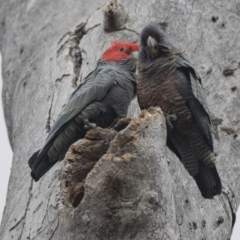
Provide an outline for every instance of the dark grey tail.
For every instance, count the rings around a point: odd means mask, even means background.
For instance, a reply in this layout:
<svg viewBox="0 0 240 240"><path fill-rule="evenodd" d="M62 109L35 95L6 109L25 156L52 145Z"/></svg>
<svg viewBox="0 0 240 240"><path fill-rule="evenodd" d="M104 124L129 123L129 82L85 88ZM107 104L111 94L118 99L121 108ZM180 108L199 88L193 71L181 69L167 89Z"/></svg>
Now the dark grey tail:
<svg viewBox="0 0 240 240"><path fill-rule="evenodd" d="M221 192L222 186L221 181L216 168L215 166L211 168L206 166L203 162L199 162L199 171L198 173L194 178L201 193L203 197L208 199L212 198L216 195L219 195Z"/></svg>
<svg viewBox="0 0 240 240"><path fill-rule="evenodd" d="M58 161L50 162L49 161L47 154L44 154L44 156L39 156L39 154L40 150L36 152L35 152L30 158L28 162L29 166L31 169L32 170L31 175L34 180L37 181Z"/></svg>

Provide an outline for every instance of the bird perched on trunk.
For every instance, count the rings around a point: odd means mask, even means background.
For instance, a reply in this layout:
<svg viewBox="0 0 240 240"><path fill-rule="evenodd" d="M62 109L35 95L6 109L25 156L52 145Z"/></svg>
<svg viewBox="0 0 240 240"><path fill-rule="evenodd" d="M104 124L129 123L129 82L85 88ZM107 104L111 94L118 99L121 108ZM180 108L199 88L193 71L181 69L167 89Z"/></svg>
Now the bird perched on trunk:
<svg viewBox="0 0 240 240"><path fill-rule="evenodd" d="M136 60L133 53L139 50L138 44L132 43L115 41L103 54L97 65L96 69L89 74L70 96L65 107L50 131L45 143L42 148L31 156L28 163L32 171L31 176L37 181L58 161L63 159L70 145L79 139L84 137L88 128L93 128L97 126L104 128L110 127L118 118L126 117L127 111L130 103L136 94L136 78L135 74L136 66Z"/></svg>
<svg viewBox="0 0 240 240"><path fill-rule="evenodd" d="M159 106L162 110L166 118L167 126L167 145L180 159L189 173L195 180L201 193L204 198L211 198L216 195L221 193L221 181L215 166L215 156L213 152L213 146L211 124L208 108L200 77L196 71L186 58L171 44L166 33L159 24L150 23L142 30L140 44L137 93L139 104L142 109L146 109L152 106Z"/></svg>

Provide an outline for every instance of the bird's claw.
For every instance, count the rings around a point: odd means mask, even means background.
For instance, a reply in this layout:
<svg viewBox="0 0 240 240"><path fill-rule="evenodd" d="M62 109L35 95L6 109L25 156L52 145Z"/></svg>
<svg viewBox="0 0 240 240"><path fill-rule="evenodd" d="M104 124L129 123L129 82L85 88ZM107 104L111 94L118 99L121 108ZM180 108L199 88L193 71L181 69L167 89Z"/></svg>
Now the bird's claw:
<svg viewBox="0 0 240 240"><path fill-rule="evenodd" d="M85 119L83 120L84 124L84 129L88 130L96 128L97 125L94 123L90 123L88 119Z"/></svg>
<svg viewBox="0 0 240 240"><path fill-rule="evenodd" d="M131 121L131 119L129 118L123 118L119 119L120 118L116 119L117 121L118 122L114 122L113 128L117 131L120 131L127 127Z"/></svg>
<svg viewBox="0 0 240 240"><path fill-rule="evenodd" d="M172 130L174 126L173 127L173 122L176 122L177 118L177 115L175 114L170 114L172 115L167 115L165 116L166 120L167 127L171 130Z"/></svg>
<svg viewBox="0 0 240 240"><path fill-rule="evenodd" d="M110 128L115 128L113 127L117 124L120 119L121 118L116 118L109 127Z"/></svg>

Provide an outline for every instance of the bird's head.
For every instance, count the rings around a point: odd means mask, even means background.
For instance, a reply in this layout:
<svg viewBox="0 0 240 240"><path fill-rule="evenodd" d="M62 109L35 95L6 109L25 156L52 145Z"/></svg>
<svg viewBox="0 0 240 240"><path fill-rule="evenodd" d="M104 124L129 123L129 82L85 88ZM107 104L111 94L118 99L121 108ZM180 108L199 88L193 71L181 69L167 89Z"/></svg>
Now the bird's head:
<svg viewBox="0 0 240 240"><path fill-rule="evenodd" d="M160 25L160 24L151 23L146 26L143 29L141 33L140 42L140 52L143 56L142 57L151 59L155 59L162 56L165 56L170 53L175 49L172 44L171 44L165 31Z"/></svg>
<svg viewBox="0 0 240 240"><path fill-rule="evenodd" d="M136 57L135 53L139 51L139 47L138 44L134 43L125 42L113 41L110 47L103 53L102 58L103 61L114 61L116 62L132 58L136 58Z"/></svg>

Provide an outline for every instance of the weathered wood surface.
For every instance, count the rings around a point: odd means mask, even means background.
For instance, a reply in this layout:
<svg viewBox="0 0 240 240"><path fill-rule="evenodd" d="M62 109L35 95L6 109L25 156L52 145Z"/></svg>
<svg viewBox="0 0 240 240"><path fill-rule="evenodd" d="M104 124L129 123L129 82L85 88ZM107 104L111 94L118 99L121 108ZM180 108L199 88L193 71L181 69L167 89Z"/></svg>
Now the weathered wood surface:
<svg viewBox="0 0 240 240"><path fill-rule="evenodd" d="M9 136L14 153L12 170L10 178L6 205L0 229L0 240L17 239L121 239L165 239L229 239L236 207L240 201L240 189L239 185L240 169L239 157L240 141L239 135L240 123L240 84L239 80L240 74L240 47L239 34L240 6L237 0L227 2L223 0L203 1L180 1L174 0L152 1L146 0L122 1L128 13L128 20L122 30L108 33L103 30L103 6L106 2L102 0L86 1L37 1L33 0L17 2L0 0L0 46L3 57L3 76L4 80L3 93L4 108ZM102 51L115 39L130 41L137 41L142 27L150 21L168 22L167 31L175 44L185 53L199 71L206 91L214 127L214 140L218 169L223 180L224 190L222 195L211 200L203 199L194 183L176 157L164 147L165 136L164 123L160 113L145 119L134 120L126 129L119 133L110 145L109 152L101 158L86 180L86 191L82 202L75 208L63 203L67 193L62 188L65 181L61 178L65 162L58 163L40 182L35 183L30 179L27 161L32 152L40 148L46 137L46 133L57 117L73 88L93 69ZM133 152L125 152L131 154L130 161L116 161L108 157L117 141L121 141L121 134L135 134L140 147L126 142L124 146L130 144L138 159L134 158ZM120 183L110 182L118 186L116 192L100 180L109 175L111 180L118 171L121 176ZM137 116L139 112L135 101L130 107L129 116ZM148 123L148 131L143 128ZM140 121L140 126L133 124ZM116 147L115 151L123 153Z"/></svg>

